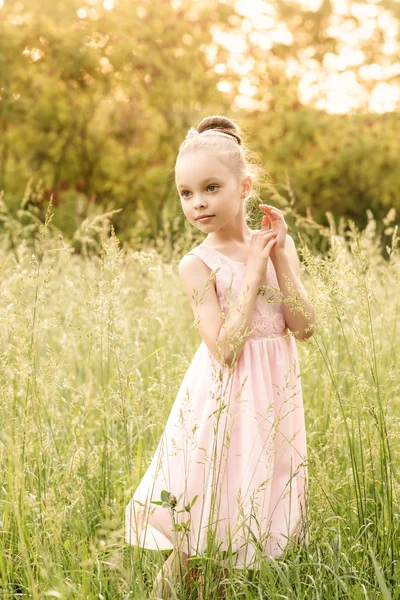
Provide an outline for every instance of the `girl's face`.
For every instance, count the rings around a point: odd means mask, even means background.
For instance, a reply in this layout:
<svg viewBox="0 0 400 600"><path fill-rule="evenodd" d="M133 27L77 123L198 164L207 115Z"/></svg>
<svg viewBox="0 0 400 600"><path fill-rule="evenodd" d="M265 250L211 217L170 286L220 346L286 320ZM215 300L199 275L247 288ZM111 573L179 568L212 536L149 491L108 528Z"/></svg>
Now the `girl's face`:
<svg viewBox="0 0 400 600"><path fill-rule="evenodd" d="M231 171L215 154L198 151L182 157L178 159L175 169L175 181L184 214L190 223L201 231L208 232L223 228L226 224L234 220L243 204L242 193L247 194L251 188L251 180L250 175L240 184ZM203 222L198 218L205 214L213 216Z"/></svg>

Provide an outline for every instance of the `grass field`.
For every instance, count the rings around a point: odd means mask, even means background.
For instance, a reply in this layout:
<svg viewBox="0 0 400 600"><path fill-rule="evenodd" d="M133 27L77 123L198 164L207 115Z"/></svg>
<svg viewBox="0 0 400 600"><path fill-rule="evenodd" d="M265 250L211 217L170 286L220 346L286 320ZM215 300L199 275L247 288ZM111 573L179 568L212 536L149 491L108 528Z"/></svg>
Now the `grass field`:
<svg viewBox="0 0 400 600"><path fill-rule="evenodd" d="M192 313L178 277L177 261L167 264L156 252L122 249L105 216L84 223L72 244L65 241L52 228L49 212L44 227L33 218L16 222L3 209L0 236L0 326L1 330L0 387L1 425L0 436L0 600L19 598L105 599L150 598L152 582L168 552L163 555L124 544L124 509L152 457L182 378L201 339L193 323ZM256 573L231 570L224 597L239 599L400 599L400 479L398 474L400 438L400 267L398 230L387 219L392 239L388 258L382 258L376 223L372 217L365 231L331 232L328 251L322 256L303 248L303 281L317 312L318 330L307 342L298 342L308 439L310 510L308 526L310 541L307 548L292 549L283 559L269 561ZM220 575L217 561L199 558L199 567L207 570L203 598L215 598ZM174 598L189 598L178 586ZM79 239L80 253L72 252Z"/></svg>

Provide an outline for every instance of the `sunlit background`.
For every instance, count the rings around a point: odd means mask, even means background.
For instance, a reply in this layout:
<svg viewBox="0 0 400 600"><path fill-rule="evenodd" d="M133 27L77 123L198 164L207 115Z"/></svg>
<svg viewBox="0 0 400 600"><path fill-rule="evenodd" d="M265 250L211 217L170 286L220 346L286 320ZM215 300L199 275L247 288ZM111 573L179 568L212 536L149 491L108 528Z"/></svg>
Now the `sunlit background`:
<svg viewBox="0 0 400 600"><path fill-rule="evenodd" d="M297 58L288 58L284 68L288 77L295 75L300 78L298 90L301 101L332 113L345 113L353 109L363 109L378 113L393 111L399 106L400 92L398 77L400 73L399 48L399 24L379 0L369 0L365 2L356 2L349 0L331 0L333 9L325 24L325 32L337 41L338 53L326 52L321 65L314 57L316 49L310 45L297 53ZM222 75L228 66L241 75L240 93L235 98L236 108L267 109L267 104L252 99L257 90L252 80L253 62L246 39L268 53L274 43L290 46L293 42L293 36L286 23L279 19L274 2L259 0L236 0L235 11L245 17L236 33L227 33L215 26L210 27L214 40L228 49L231 54L228 63L215 64L215 71ZM99 0L87 0L84 6L77 9L79 19L97 19ZM379 63L368 61L365 50L373 36L380 36L381 59ZM320 10L323 0L300 0L295 4L312 13ZM102 7L111 12L117 5L119 0L102 0ZM41 58L41 50L28 47L25 52L30 52L34 61ZM221 80L218 86L224 93L232 88L229 83ZM173 8L179 8L183 0L171 0ZM208 51L212 60L215 50L211 44ZM194 4L198 7L202 3L197 0ZM0 0L1 8L6 0ZM146 12L141 6L137 10ZM102 68L108 68L106 62Z"/></svg>
<svg viewBox="0 0 400 600"><path fill-rule="evenodd" d="M400 60L390 64L364 64L366 57L362 48L374 34L380 31L383 37L382 52L384 56L399 57L399 26L388 11L374 1L364 3L341 0L332 0L334 14L329 17L327 32L339 41L340 53L327 53L321 66L313 58L316 50L312 47L305 48L297 60L289 59L286 72L289 77L293 74L302 76L298 92L303 103L312 103L317 107L331 113L344 113L355 108L366 108L371 111L381 113L395 110L399 105L400 87L398 82L392 83L393 77L400 74ZM242 75L241 92L234 100L239 108L263 108L262 104L251 100L256 90L251 78L252 60L242 60L248 50L244 33L248 34L253 43L268 51L274 42L290 46L293 41L293 36L284 22L278 20L273 2L261 0L237 0L235 7L237 12L247 17L236 34L226 34L216 28L212 29L214 39L228 48L231 54L229 65ZM299 0L298 4L304 9L315 11L321 7L322 0ZM103 7L109 10L114 8L116 0L103 0ZM223 74L226 64L218 64L214 67L217 73ZM221 80L219 87L222 91L230 89L229 84ZM87 16L87 9L83 8L77 12L82 19ZM172 5L180 7L180 0L173 0ZM210 47L211 56L214 50Z"/></svg>
<svg viewBox="0 0 400 600"><path fill-rule="evenodd" d="M0 0L0 131L0 188L5 190L10 203L16 206L29 177L42 183L46 195L59 205L57 226L73 230L92 203L123 209L114 219L120 235L132 236L130 228L139 227L142 237L155 237L163 226L176 228L176 236L184 226L172 174L177 149L186 131L208 114L225 114L238 119L262 158L273 181L281 183L289 181L300 211L312 210L315 218L324 221L326 212L350 216L364 226L368 209L382 216L400 203L398 120L400 97L400 2L396 0L361 1L341 0L160 0L153 2L146 0Z"/></svg>
<svg viewBox="0 0 400 600"><path fill-rule="evenodd" d="M391 81L400 74L399 49L399 25L389 12L377 2L369 1L364 3L341 0L332 0L333 14L329 16L325 31L338 41L338 54L327 52L321 65L314 59L315 47L306 47L297 58L288 60L286 72L289 77L294 74L300 76L299 93L303 103L312 103L317 108L333 113L345 113L352 109L361 108L380 113L394 110L399 106L400 90L398 81ZM242 56L247 50L244 32L248 34L253 43L268 51L274 42L290 46L293 41L293 36L284 22L277 19L274 3L261 0L237 0L236 11L248 18L242 23L242 30L235 34L225 34L219 31L213 32L217 41L226 45L232 55L229 63L242 74L241 95L235 99L239 107L263 108L258 103L250 101L256 90L251 79L252 62L250 58L244 63ZM363 49L373 35L382 35L382 63L365 64L366 56ZM322 0L301 0L297 3L304 9L313 12L321 8ZM225 64L215 65L219 73L224 73ZM225 83L221 82L221 90L227 89Z"/></svg>

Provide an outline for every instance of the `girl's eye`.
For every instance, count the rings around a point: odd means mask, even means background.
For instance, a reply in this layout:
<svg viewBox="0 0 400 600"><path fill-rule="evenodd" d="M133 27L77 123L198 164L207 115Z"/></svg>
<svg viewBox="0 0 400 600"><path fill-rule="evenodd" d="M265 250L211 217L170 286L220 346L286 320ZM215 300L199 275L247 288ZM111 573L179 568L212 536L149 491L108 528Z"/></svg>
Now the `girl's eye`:
<svg viewBox="0 0 400 600"><path fill-rule="evenodd" d="M206 187L208 188L213 187L211 188L216 188L220 187L216 184L210 184ZM188 191L187 190L183 190L181 195L186 198L188 197L184 194Z"/></svg>

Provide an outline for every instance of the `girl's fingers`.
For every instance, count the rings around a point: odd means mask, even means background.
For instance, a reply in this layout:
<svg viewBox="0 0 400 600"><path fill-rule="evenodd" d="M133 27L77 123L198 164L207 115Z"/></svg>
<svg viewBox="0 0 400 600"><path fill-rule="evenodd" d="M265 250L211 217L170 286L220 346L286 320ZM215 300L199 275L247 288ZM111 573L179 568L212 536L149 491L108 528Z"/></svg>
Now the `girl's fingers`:
<svg viewBox="0 0 400 600"><path fill-rule="evenodd" d="M259 207L261 210L265 210L270 211L270 212L280 216L283 216L283 212L278 209L269 205L259 205Z"/></svg>
<svg viewBox="0 0 400 600"><path fill-rule="evenodd" d="M269 216L270 220L283 219L283 215L282 215L279 213L271 210L269 213L268 218Z"/></svg>
<svg viewBox="0 0 400 600"><path fill-rule="evenodd" d="M257 206L264 208L265 208L269 210L276 210L280 211L278 210L281 210L271 205L265 204L261 204Z"/></svg>

